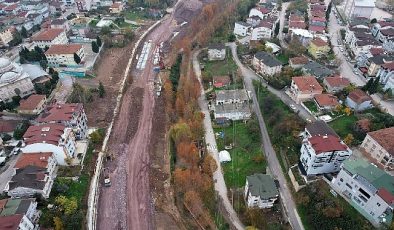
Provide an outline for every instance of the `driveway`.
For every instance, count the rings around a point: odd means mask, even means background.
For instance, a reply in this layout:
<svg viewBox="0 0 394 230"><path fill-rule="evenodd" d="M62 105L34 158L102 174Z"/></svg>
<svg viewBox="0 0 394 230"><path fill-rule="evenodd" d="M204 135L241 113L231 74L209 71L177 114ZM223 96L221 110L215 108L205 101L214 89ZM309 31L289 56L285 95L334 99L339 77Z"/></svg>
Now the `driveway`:
<svg viewBox="0 0 394 230"><path fill-rule="evenodd" d="M3 191L7 184L14 174L14 167L21 154L17 154L19 155L12 155L5 165L0 168L0 193L3 192Z"/></svg>
<svg viewBox="0 0 394 230"><path fill-rule="evenodd" d="M245 86L247 90L251 92L252 97L253 101L253 109L258 119L262 138L263 148L266 158L268 162L268 166L274 177L278 180L280 185L279 189L280 195L288 217L289 222L294 230L300 230L304 229L300 218L296 209L296 206L292 196L291 191L288 186L285 177L274 150L262 115L260 110L259 105L254 88L252 84L252 80L260 79L254 72L247 68L243 66L238 57L235 43L228 44L231 48L234 61L236 62L241 71L244 78ZM277 91L269 87L268 88L269 90L280 97L285 103L289 102L283 94L285 94L281 91ZM300 115L304 113L301 111Z"/></svg>
<svg viewBox="0 0 394 230"><path fill-rule="evenodd" d="M239 219L228 198L227 192L227 188L225 183L219 159L216 141L212 127L209 110L208 109L208 103L205 98L204 90L202 86L201 79L201 71L199 62L197 57L200 51L193 53L193 68L200 82L201 94L198 101L202 113L204 113L204 117L205 139L208 146L209 144L209 152L213 157L218 165L218 169L213 173L213 178L215 182L215 188L226 210L228 216L235 228L240 230L245 228L242 223Z"/></svg>

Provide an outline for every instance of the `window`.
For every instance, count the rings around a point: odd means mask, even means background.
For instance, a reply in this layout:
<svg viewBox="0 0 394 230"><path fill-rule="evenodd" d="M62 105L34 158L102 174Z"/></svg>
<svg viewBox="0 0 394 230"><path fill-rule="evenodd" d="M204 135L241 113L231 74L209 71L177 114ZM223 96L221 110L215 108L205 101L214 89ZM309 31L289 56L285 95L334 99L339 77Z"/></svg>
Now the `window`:
<svg viewBox="0 0 394 230"><path fill-rule="evenodd" d="M343 182L343 178L340 178L340 182Z"/></svg>
<svg viewBox="0 0 394 230"><path fill-rule="evenodd" d="M351 190L352 188L352 186L350 184L346 183L346 186L350 188Z"/></svg>
<svg viewBox="0 0 394 230"><path fill-rule="evenodd" d="M377 206L380 207L382 205L379 203L377 203Z"/></svg>

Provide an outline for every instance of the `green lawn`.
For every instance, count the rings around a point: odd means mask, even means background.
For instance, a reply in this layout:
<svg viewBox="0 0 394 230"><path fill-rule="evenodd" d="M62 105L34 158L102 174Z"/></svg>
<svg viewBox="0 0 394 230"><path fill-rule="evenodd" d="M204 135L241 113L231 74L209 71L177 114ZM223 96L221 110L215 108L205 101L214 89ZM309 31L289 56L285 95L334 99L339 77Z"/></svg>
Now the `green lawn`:
<svg viewBox="0 0 394 230"><path fill-rule="evenodd" d="M319 111L317 106L315 102L313 101L306 101L302 103L310 110L310 111L314 113L318 113Z"/></svg>
<svg viewBox="0 0 394 230"><path fill-rule="evenodd" d="M288 64L289 58L290 57L284 54L280 54L275 57L284 64Z"/></svg>
<svg viewBox="0 0 394 230"><path fill-rule="evenodd" d="M211 77L216 76L229 75L233 73L236 74L238 68L236 64L233 60L231 56L231 53L227 52L227 57L225 60L221 61L208 61L204 63L204 68L203 75L205 75Z"/></svg>
<svg viewBox="0 0 394 230"><path fill-rule="evenodd" d="M144 11L137 10L133 11L135 10L131 11L126 11L123 13L126 19L129 20L136 21L140 20L144 20L149 19L146 15Z"/></svg>
<svg viewBox="0 0 394 230"><path fill-rule="evenodd" d="M223 131L225 135L224 139L219 138L217 139L218 149L220 151L224 149L224 144L228 145L234 142L235 145L233 149L229 151L231 155L232 161L227 163L222 164L223 169L224 173L224 177L226 184L229 188L239 188L244 186L246 180L246 176L256 173L265 173L266 165L265 159L261 162L255 161L254 158L260 156L264 156L261 149L261 145L260 141L254 141L246 127L246 125L242 122L235 122L234 125L224 128L215 128L215 133Z"/></svg>
<svg viewBox="0 0 394 230"><path fill-rule="evenodd" d="M343 116L338 118L328 124L337 132L337 134L342 138L344 138L348 135L346 134L352 133L354 124L359 119L354 115L349 115L351 116L344 115Z"/></svg>

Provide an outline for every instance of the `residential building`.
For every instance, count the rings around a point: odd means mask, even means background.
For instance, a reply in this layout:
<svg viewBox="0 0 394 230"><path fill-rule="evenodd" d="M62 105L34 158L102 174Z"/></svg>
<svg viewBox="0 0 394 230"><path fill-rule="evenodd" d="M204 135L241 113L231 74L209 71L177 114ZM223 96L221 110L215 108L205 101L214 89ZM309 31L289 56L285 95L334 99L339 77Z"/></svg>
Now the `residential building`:
<svg viewBox="0 0 394 230"><path fill-rule="evenodd" d="M312 40L308 48L308 52L315 58L318 59L322 57L327 55L330 50L328 43L323 40L319 38L316 38Z"/></svg>
<svg viewBox="0 0 394 230"><path fill-rule="evenodd" d="M18 64L12 62L8 59L4 58L0 58L0 101L5 102L10 102L14 96L25 97L35 92L33 83L28 74L24 72L22 67Z"/></svg>
<svg viewBox="0 0 394 230"><path fill-rule="evenodd" d="M289 15L289 31L296 29L306 29L306 25L304 16L298 15L293 13Z"/></svg>
<svg viewBox="0 0 394 230"><path fill-rule="evenodd" d="M349 94L347 98L346 99L346 105L356 111L362 111L373 107L372 100L372 98L366 93L360 89L356 89L349 93Z"/></svg>
<svg viewBox="0 0 394 230"><path fill-rule="evenodd" d="M214 109L214 113L215 119L241 120L249 119L251 116L251 112L249 104L249 97L247 91L243 89L244 90L224 90L216 91L216 99Z"/></svg>
<svg viewBox="0 0 394 230"><path fill-rule="evenodd" d="M340 171L336 177L331 180L331 187L376 227L379 227L382 223L386 226L390 226L392 221L393 214L394 194L394 178L374 165L361 159L348 159L343 163Z"/></svg>
<svg viewBox="0 0 394 230"><path fill-rule="evenodd" d="M279 198L279 193L273 178L269 175L258 173L246 177L244 196L246 203L249 208L260 208L260 209L273 207L274 203Z"/></svg>
<svg viewBox="0 0 394 230"><path fill-rule="evenodd" d="M20 150L25 153L38 152L40 151L53 152L55 158L59 165L67 165L66 159L74 158L78 156L76 156L76 145L75 138L74 134L71 129L66 127L62 124L42 124L35 126L30 126L27 130L23 137L26 146Z"/></svg>
<svg viewBox="0 0 394 230"><path fill-rule="evenodd" d="M14 214L16 215L6 216L1 216L0 219L0 229L15 230L33 230L36 228L35 227L27 217L21 214Z"/></svg>
<svg viewBox="0 0 394 230"><path fill-rule="evenodd" d="M208 46L208 58L210 61L223 60L226 58L226 49L225 45L221 44L212 44Z"/></svg>
<svg viewBox="0 0 394 230"><path fill-rule="evenodd" d="M378 41L377 41L371 32L371 29L366 25L356 25L354 26L349 26L347 30L346 31L345 39L345 43L348 44L349 48L356 58L358 56L362 53L367 53L370 49L375 48L379 48L383 45Z"/></svg>
<svg viewBox="0 0 394 230"><path fill-rule="evenodd" d="M382 165L385 170L390 171L394 171L394 127L386 128L371 132L368 132L361 145L362 148L367 152L369 156L375 160L377 164Z"/></svg>
<svg viewBox="0 0 394 230"><path fill-rule="evenodd" d="M326 33L325 28L326 30L325 26L310 25L309 28L309 30L313 35L324 34Z"/></svg>
<svg viewBox="0 0 394 230"><path fill-rule="evenodd" d="M291 97L298 103L301 103L299 102L309 99L313 99L314 95L321 94L323 90L323 89L315 78L316 77L310 76L301 76L297 77L293 77L292 80L290 90L289 92Z"/></svg>
<svg viewBox="0 0 394 230"><path fill-rule="evenodd" d="M37 115L43 111L46 101L46 96L44 95L38 95L34 94L25 99L22 99L19 104L20 104L17 110L19 114L33 115Z"/></svg>
<svg viewBox="0 0 394 230"><path fill-rule="evenodd" d="M263 75L269 75L271 76L277 73L280 73L282 68L282 63L267 52L257 52L254 56L253 60L252 61L253 66L257 72Z"/></svg>
<svg viewBox="0 0 394 230"><path fill-rule="evenodd" d="M81 12L85 12L90 10L92 6L92 0L75 0L76 5L79 11Z"/></svg>
<svg viewBox="0 0 394 230"><path fill-rule="evenodd" d="M289 63L291 67L291 68L296 69L300 69L309 62L309 59L307 57L303 56L297 56L299 57L294 57L289 59Z"/></svg>
<svg viewBox="0 0 394 230"><path fill-rule="evenodd" d="M303 29L293 29L290 31L291 39L296 39L300 41L302 45L307 46L308 46L310 42L314 37L314 33L313 35L310 31Z"/></svg>
<svg viewBox="0 0 394 230"><path fill-rule="evenodd" d="M250 24L244 22L238 21L239 22L235 22L234 30L233 33L238 36L246 36L248 34L250 27L251 29L251 25L248 25Z"/></svg>
<svg viewBox="0 0 394 230"><path fill-rule="evenodd" d="M110 13L117 14L121 13L123 10L123 3L121 2L114 2L110 7L109 9Z"/></svg>
<svg viewBox="0 0 394 230"><path fill-rule="evenodd" d="M83 104L79 103L74 103L72 104L57 104L45 107L45 109L35 121L39 123L44 124L61 123L67 127L72 128L74 132L77 139L85 139L87 136L88 127L87 124L87 118L86 114L84 110Z"/></svg>
<svg viewBox="0 0 394 230"><path fill-rule="evenodd" d="M66 31L67 33L70 29L69 21L66 19L55 19L50 22L50 28L55 29L62 29Z"/></svg>
<svg viewBox="0 0 394 230"><path fill-rule="evenodd" d="M15 29L13 27L9 26L7 27L0 27L0 41L2 46L8 46L8 44L13 38L13 32Z"/></svg>
<svg viewBox="0 0 394 230"><path fill-rule="evenodd" d="M344 13L348 20L350 21L354 18L359 17L370 18L373 10L375 6L375 1L373 0L346 0L345 2L344 9Z"/></svg>
<svg viewBox="0 0 394 230"><path fill-rule="evenodd" d="M303 133L302 134L304 141L306 141L310 138L316 136L332 136L339 137L335 131L324 121L320 120L317 120L312 123L308 123L305 127L305 129Z"/></svg>
<svg viewBox="0 0 394 230"><path fill-rule="evenodd" d="M350 85L350 81L348 79L338 75L330 77L328 77L324 78L323 83L327 91L327 92L332 93L340 92L341 91L346 87Z"/></svg>
<svg viewBox="0 0 394 230"><path fill-rule="evenodd" d="M0 200L0 216L11 216L17 214L25 215L33 224L38 221L37 220L39 216L39 215L37 211L37 203L35 199L33 198L29 198L31 199L4 199Z"/></svg>
<svg viewBox="0 0 394 230"><path fill-rule="evenodd" d="M84 62L85 56L84 49L82 45L80 44L60 44L58 45L52 45L45 53L45 55L48 61L48 66L53 67L77 67L81 64L80 63L76 63L75 60L74 56L75 54L79 56L82 64Z"/></svg>
<svg viewBox="0 0 394 230"><path fill-rule="evenodd" d="M213 86L216 88L220 88L227 87L231 84L231 80L229 76L225 75L227 76L213 76Z"/></svg>
<svg viewBox="0 0 394 230"><path fill-rule="evenodd" d="M384 43L385 41L392 40L394 37L394 27L389 27L391 28L381 29L380 29L377 35L377 39L381 42Z"/></svg>
<svg viewBox="0 0 394 230"><path fill-rule="evenodd" d="M302 70L304 74L311 75L321 79L326 77L331 76L335 73L334 72L326 67L314 61L309 61L307 64L302 67Z"/></svg>
<svg viewBox="0 0 394 230"><path fill-rule="evenodd" d="M332 173L338 172L343 161L349 158L352 152L348 146L336 136L330 135L326 135L322 136L313 136L303 141L301 149L300 162L301 162L300 167L302 173L309 177L323 174Z"/></svg>
<svg viewBox="0 0 394 230"><path fill-rule="evenodd" d="M266 18L271 15L271 9L264 7L259 7L261 6L253 8L252 8L249 13L249 17L257 16L258 17L262 20Z"/></svg>
<svg viewBox="0 0 394 230"><path fill-rule="evenodd" d="M40 32L36 35L34 35L31 39L34 43L33 47L37 46L43 49L46 47L49 47L55 44L66 44L68 43L68 39L66 35L65 30L61 29L48 29Z"/></svg>
<svg viewBox="0 0 394 230"><path fill-rule="evenodd" d="M393 92L394 90L394 61L392 62L383 64L376 75L376 77L379 77L380 82L383 86L384 91L385 90L389 90L390 88Z"/></svg>
<svg viewBox="0 0 394 230"><path fill-rule="evenodd" d="M394 56L386 55L377 55L379 56L374 56L368 59L367 63L366 64L368 68L367 75L370 77L375 77L382 65L389 63L394 62Z"/></svg>
<svg viewBox="0 0 394 230"><path fill-rule="evenodd" d="M331 94L316 94L318 95L314 95L314 100L316 104L319 111L331 111L335 109L336 107L340 105L340 104L337 97Z"/></svg>
<svg viewBox="0 0 394 230"><path fill-rule="evenodd" d="M252 30L251 35L251 40L255 41L258 40L267 39L265 40L271 39L274 34L275 26L276 28L276 23L278 22L278 18L276 17L267 17L259 22L259 24L255 26Z"/></svg>

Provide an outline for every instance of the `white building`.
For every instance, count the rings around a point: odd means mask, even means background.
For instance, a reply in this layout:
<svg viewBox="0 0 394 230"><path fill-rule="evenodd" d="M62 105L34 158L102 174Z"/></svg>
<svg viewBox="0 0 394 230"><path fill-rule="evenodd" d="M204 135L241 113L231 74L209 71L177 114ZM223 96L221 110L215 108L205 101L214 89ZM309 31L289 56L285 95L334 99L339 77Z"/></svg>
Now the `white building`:
<svg viewBox="0 0 394 230"><path fill-rule="evenodd" d="M388 90L389 89L393 91L394 93L394 62L390 62L392 63L386 63L382 65L381 66L377 74L376 73L376 77L379 77L380 81L384 88L384 90Z"/></svg>
<svg viewBox="0 0 394 230"><path fill-rule="evenodd" d="M16 215L6 216L0 216L0 229L25 230L31 230L35 229L35 227L33 223L24 215L20 214L14 214Z"/></svg>
<svg viewBox="0 0 394 230"><path fill-rule="evenodd" d="M24 198L31 197L35 194L41 194L44 198L48 198L52 188L55 177L55 171L57 162L53 153L51 152L36 152L24 154L19 158L14 167L14 175L8 183L5 189L9 196L13 198Z"/></svg>
<svg viewBox="0 0 394 230"><path fill-rule="evenodd" d="M279 193L275 183L271 176L259 173L249 176L247 176L246 181L244 195L245 200L249 208L260 208L260 209L273 207L274 203L279 197Z"/></svg>
<svg viewBox="0 0 394 230"><path fill-rule="evenodd" d="M349 20L351 20L356 17L370 18L373 10L375 6L375 1L373 0L346 0L344 7L344 11L345 15L348 19Z"/></svg>
<svg viewBox="0 0 394 230"><path fill-rule="evenodd" d="M249 13L249 18L256 16L260 18L261 19L263 19L271 15L271 9L270 9L263 7L254 7L256 8L252 8Z"/></svg>
<svg viewBox="0 0 394 230"><path fill-rule="evenodd" d="M74 58L74 54L78 55L80 58L82 63L84 62L85 56L84 50L82 45L80 44L60 44L58 45L52 45L45 53L45 55L48 61L48 66L53 67L75 67L79 66L79 63L76 63Z"/></svg>
<svg viewBox="0 0 394 230"><path fill-rule="evenodd" d="M242 22L238 21L240 22L235 22L234 30L233 33L238 36L246 36L248 34L249 30L251 27L250 25L244 22Z"/></svg>
<svg viewBox="0 0 394 230"><path fill-rule="evenodd" d="M208 58L210 61L223 60L226 58L226 49L225 45L221 44L212 44L208 46Z"/></svg>
<svg viewBox="0 0 394 230"><path fill-rule="evenodd" d="M61 124L42 124L35 126L30 126L26 132L23 136L24 141L26 146L20 150L25 153L40 152L52 152L55 158L59 165L66 165L66 159L76 158L76 145L74 133L73 133L71 128L68 128Z"/></svg>
<svg viewBox="0 0 394 230"><path fill-rule="evenodd" d="M253 41L265 39L271 39L273 35L273 29L274 31L273 24L266 21L262 21L259 25L252 29L251 38Z"/></svg>
<svg viewBox="0 0 394 230"><path fill-rule="evenodd" d="M75 2L79 11L81 12L85 12L90 10L92 7L92 0L76 0Z"/></svg>
<svg viewBox="0 0 394 230"><path fill-rule="evenodd" d="M7 102L11 101L13 96L17 96L24 97L29 95L35 92L33 84L27 73L23 71L23 69L19 64L13 63L8 59L0 58L0 101Z"/></svg>
<svg viewBox="0 0 394 230"><path fill-rule="evenodd" d="M66 44L68 43L68 39L66 35L65 30L61 29L47 29L40 32L31 39L34 43L33 47L37 46L41 48L50 47L51 45L58 44Z"/></svg>
<svg viewBox="0 0 394 230"><path fill-rule="evenodd" d="M344 160L348 159L352 153L349 147L340 140L337 136L331 135L326 135L322 136L314 136L304 140L301 148L301 152L300 161L303 167L302 171L306 173L307 176L314 176L327 173L334 173L340 171L340 166Z"/></svg>
<svg viewBox="0 0 394 230"><path fill-rule="evenodd" d="M361 145L370 157L375 160L375 163L382 166L385 170L390 171L394 171L394 127L390 127L392 128L387 128L367 133L365 138Z"/></svg>
<svg viewBox="0 0 394 230"><path fill-rule="evenodd" d="M218 105L228 104L241 103L246 103L249 101L249 97L247 92L245 89L241 89L239 90L224 90L216 91L216 100L215 104Z"/></svg>
<svg viewBox="0 0 394 230"><path fill-rule="evenodd" d="M34 121L43 124L50 124L59 123L64 125L69 128L72 128L75 135L77 139L86 139L88 130L87 121L87 117L82 103L72 103L70 104L57 104L45 107L44 112Z"/></svg>
<svg viewBox="0 0 394 230"><path fill-rule="evenodd" d="M253 60L252 61L253 66L257 72L263 75L269 75L271 76L277 73L280 73L282 68L282 63L275 58L271 55L265 52L257 52L254 56Z"/></svg>
<svg viewBox="0 0 394 230"><path fill-rule="evenodd" d="M14 27L3 27L2 29L1 27L0 33L0 37L1 45L6 46L7 46L9 42L13 39L13 33L12 33L14 29L12 28Z"/></svg>
<svg viewBox="0 0 394 230"><path fill-rule="evenodd" d="M369 163L361 159L353 160L348 159L343 163L340 171L336 177L331 182L331 187L376 227L378 227L383 223L387 226L391 225L393 215L394 193L394 178L371 163Z"/></svg>
<svg viewBox="0 0 394 230"><path fill-rule="evenodd" d="M215 119L226 119L235 121L236 120L243 120L248 119L252 116L249 103L249 98L248 94L246 90L221 90L216 92L216 100L214 108L214 115Z"/></svg>

